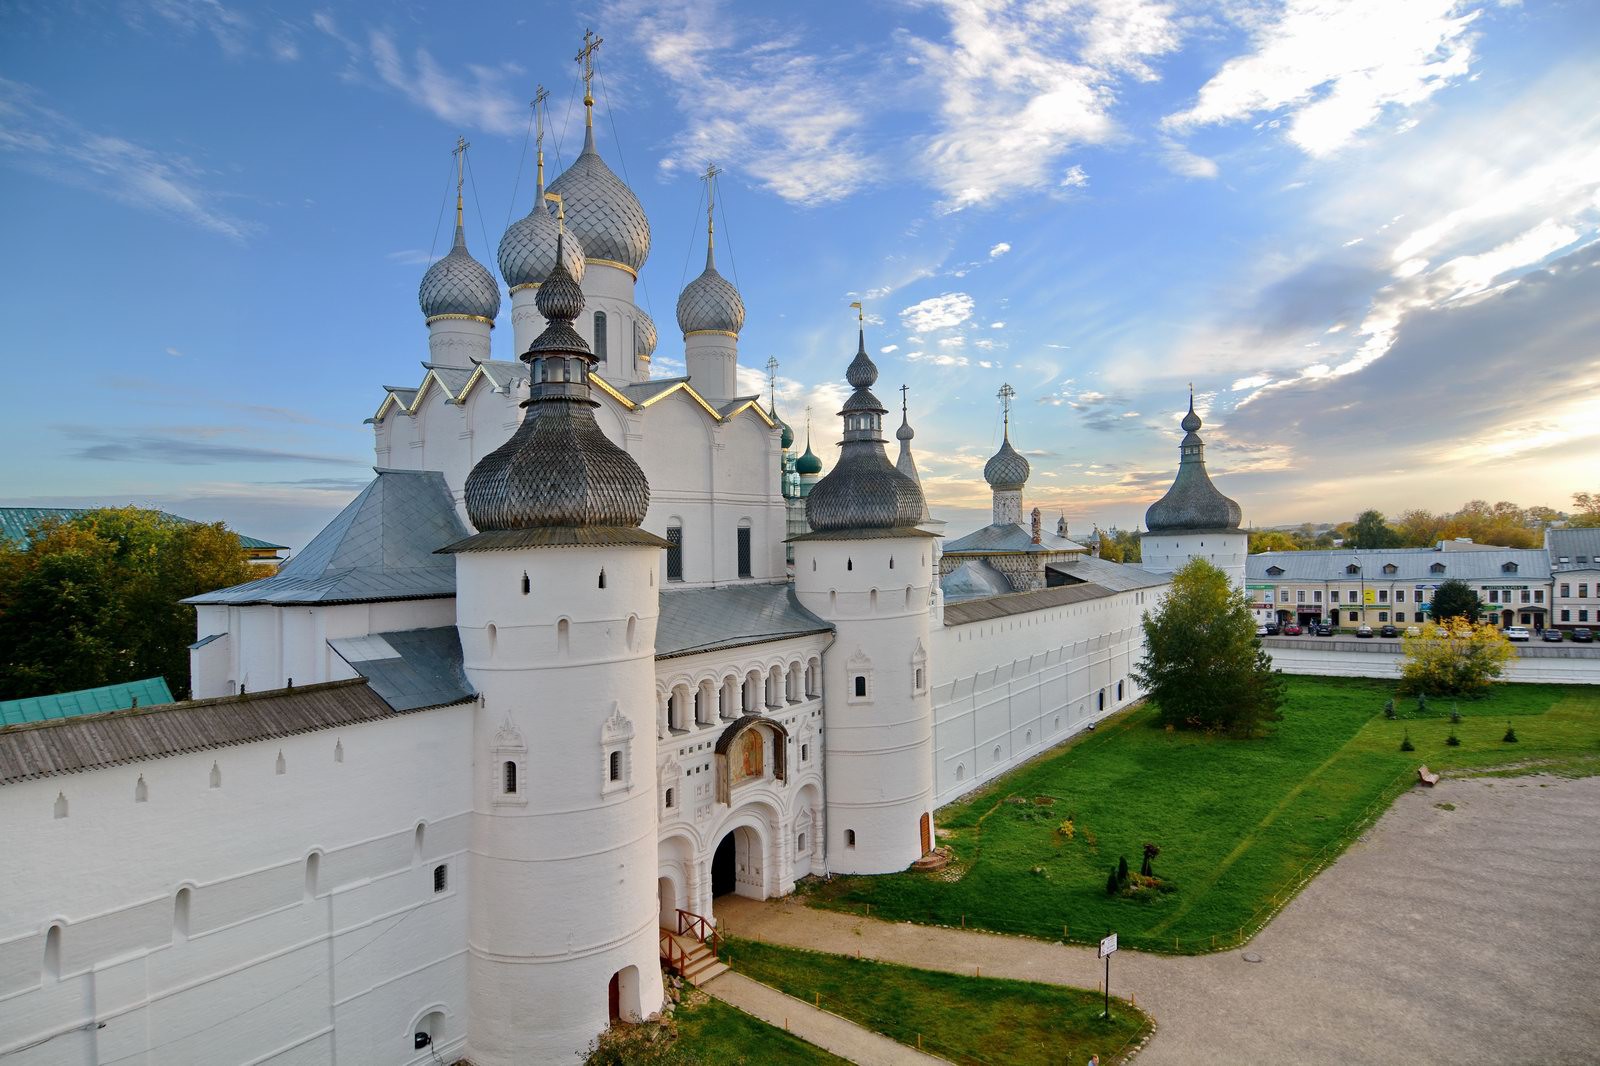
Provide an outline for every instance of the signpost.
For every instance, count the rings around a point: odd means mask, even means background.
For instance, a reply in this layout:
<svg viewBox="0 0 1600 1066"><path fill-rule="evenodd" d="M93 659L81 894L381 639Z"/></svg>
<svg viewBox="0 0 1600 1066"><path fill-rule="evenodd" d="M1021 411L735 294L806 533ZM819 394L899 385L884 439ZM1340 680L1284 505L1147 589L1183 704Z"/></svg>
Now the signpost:
<svg viewBox="0 0 1600 1066"><path fill-rule="evenodd" d="M1105 1006L1105 1018L1110 1019L1109 1004L1109 974L1110 956L1117 950L1118 944L1117 934L1113 932L1101 940L1099 947L1099 957L1105 959L1105 982L1104 986Z"/></svg>

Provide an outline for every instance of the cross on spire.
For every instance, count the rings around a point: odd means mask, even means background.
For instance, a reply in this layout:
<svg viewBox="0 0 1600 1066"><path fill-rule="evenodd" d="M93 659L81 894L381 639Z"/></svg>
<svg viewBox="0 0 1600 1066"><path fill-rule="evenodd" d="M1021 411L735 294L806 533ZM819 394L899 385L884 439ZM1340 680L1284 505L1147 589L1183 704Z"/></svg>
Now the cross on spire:
<svg viewBox="0 0 1600 1066"><path fill-rule="evenodd" d="M770 356L766 364L769 375L770 405L775 412L775 390L776 370L780 364L774 356Z"/></svg>
<svg viewBox="0 0 1600 1066"><path fill-rule="evenodd" d="M997 396L1001 403L1006 434L1008 437L1009 413L1016 390L1006 382L998 391Z"/></svg>
<svg viewBox="0 0 1600 1066"><path fill-rule="evenodd" d="M544 160L542 148L544 136L544 103L550 94L542 84L537 84L534 97L529 106L534 114L536 129L537 167L537 187L536 198L541 196L544 184Z"/></svg>
<svg viewBox="0 0 1600 1066"><path fill-rule="evenodd" d="M603 38L597 37L591 29L586 29L584 36L584 46L574 59L583 66L584 102L586 109L586 126L592 127L592 110L594 102L592 94L592 84L594 73L593 54L603 42Z"/></svg>
<svg viewBox="0 0 1600 1066"><path fill-rule="evenodd" d="M708 253L711 246L714 224L714 209L716 186L716 178L724 171L713 162L708 162L705 173L700 177L707 185L707 219Z"/></svg>
<svg viewBox="0 0 1600 1066"><path fill-rule="evenodd" d="M905 384L899 387L902 394L902 408L903 422L908 419L907 397L909 386Z"/></svg>
<svg viewBox="0 0 1600 1066"><path fill-rule="evenodd" d="M457 217L456 221L458 230L463 226L463 212L464 204L462 194L464 175L464 158L466 150L471 146L465 141L464 137L458 136L457 144L453 151L457 164Z"/></svg>
<svg viewBox="0 0 1600 1066"><path fill-rule="evenodd" d="M864 327L864 311L862 302L851 302L849 306L857 310L858 314L858 325Z"/></svg>

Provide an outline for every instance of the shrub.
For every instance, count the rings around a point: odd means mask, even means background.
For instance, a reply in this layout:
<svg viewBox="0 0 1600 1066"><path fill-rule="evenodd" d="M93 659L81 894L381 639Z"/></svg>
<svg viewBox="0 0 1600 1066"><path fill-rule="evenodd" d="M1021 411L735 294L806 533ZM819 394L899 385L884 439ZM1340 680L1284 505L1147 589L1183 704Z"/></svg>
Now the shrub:
<svg viewBox="0 0 1600 1066"><path fill-rule="evenodd" d="M1471 696L1483 694L1501 677L1515 653L1505 635L1490 623L1474 624L1455 619L1448 628L1429 621L1423 625L1420 635L1403 639L1404 659L1401 669L1400 691L1418 693L1418 711L1427 710L1423 689L1444 695Z"/></svg>
<svg viewBox="0 0 1600 1066"><path fill-rule="evenodd" d="M1426 697L1425 693L1419 689L1417 693L1417 697L1416 708L1419 714L1425 714L1427 711Z"/></svg>
<svg viewBox="0 0 1600 1066"><path fill-rule="evenodd" d="M1462 717L1456 705L1452 704L1452 707L1450 715L1450 721L1454 724L1458 724L1462 721Z"/></svg>
<svg viewBox="0 0 1600 1066"><path fill-rule="evenodd" d="M1129 880L1130 871L1126 856L1125 855L1120 857L1116 872L1116 876L1119 883L1124 884Z"/></svg>
<svg viewBox="0 0 1600 1066"><path fill-rule="evenodd" d="M1108 875L1108 879L1106 883L1106 892L1108 896L1113 896L1117 895L1120 888L1120 883L1117 874L1117 869L1113 866Z"/></svg>
<svg viewBox="0 0 1600 1066"><path fill-rule="evenodd" d="M1405 731L1399 750L1403 752L1410 752L1416 750L1409 736L1409 732Z"/></svg>
<svg viewBox="0 0 1600 1066"><path fill-rule="evenodd" d="M1389 720L1394 720L1396 716L1395 704L1393 698L1390 698L1385 705L1383 713L1385 718Z"/></svg>
<svg viewBox="0 0 1600 1066"><path fill-rule="evenodd" d="M1507 729L1503 737L1503 742L1508 743L1514 743L1518 742L1518 738L1513 727L1508 721Z"/></svg>
<svg viewBox="0 0 1600 1066"><path fill-rule="evenodd" d="M1461 741L1453 729L1447 737L1446 742L1447 746L1455 747L1460 745Z"/></svg>

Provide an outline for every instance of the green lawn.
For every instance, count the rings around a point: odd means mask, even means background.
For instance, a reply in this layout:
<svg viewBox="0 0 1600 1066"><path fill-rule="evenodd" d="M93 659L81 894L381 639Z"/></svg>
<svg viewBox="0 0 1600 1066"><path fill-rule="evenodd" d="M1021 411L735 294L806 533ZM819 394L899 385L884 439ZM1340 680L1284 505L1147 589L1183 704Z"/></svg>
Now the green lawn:
<svg viewBox="0 0 1600 1066"><path fill-rule="evenodd" d="M957 1063L1004 1063L1010 1066L1077 1066L1098 1052L1102 1066L1123 1061L1126 1052L1150 1029L1149 1017L1120 999L1112 998L1112 1020L1102 1018L1103 998L1094 992L1012 980L970 977L730 938L722 957L731 956L735 970L807 1002L818 1003L825 1009L914 1047L920 1036L923 1049Z"/></svg>
<svg viewBox="0 0 1600 1066"><path fill-rule="evenodd" d="M1459 747L1446 746L1452 701L1434 698L1420 717L1413 700L1395 698L1399 721L1381 716L1392 685L1368 679L1290 677L1285 717L1270 738L1243 740L1162 731L1148 705L1131 711L940 811L936 820L957 858L947 871L843 878L805 888L812 903L897 919L981 928L1090 942L1115 929L1126 947L1193 954L1236 944L1251 936L1312 875L1385 809L1422 763L1439 770L1600 774L1600 686L1504 685L1482 700L1460 701ZM1107 874L1123 854L1136 871L1145 841L1162 848L1153 870L1174 889L1139 899L1106 896ZM1502 743L1507 721L1514 723L1520 743ZM1408 729L1416 751L1397 750ZM1074 821L1070 839L1060 827L1070 814Z"/></svg>
<svg viewBox="0 0 1600 1066"><path fill-rule="evenodd" d="M693 1004L680 1007L675 1018L679 1036L674 1049L683 1051L689 1061L716 1066L743 1064L758 1066L833 1066L848 1062L718 1000L695 995Z"/></svg>

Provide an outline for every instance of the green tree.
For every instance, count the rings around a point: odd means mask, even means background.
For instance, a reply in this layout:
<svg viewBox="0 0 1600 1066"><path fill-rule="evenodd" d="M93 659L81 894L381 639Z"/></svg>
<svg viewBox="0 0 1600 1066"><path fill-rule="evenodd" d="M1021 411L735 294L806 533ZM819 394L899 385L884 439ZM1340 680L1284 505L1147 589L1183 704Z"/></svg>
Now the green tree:
<svg viewBox="0 0 1600 1066"><path fill-rule="evenodd" d="M1433 619L1438 621L1461 618L1475 624L1483 607L1477 593L1462 580L1452 578L1443 582L1433 592L1429 613Z"/></svg>
<svg viewBox="0 0 1600 1066"><path fill-rule="evenodd" d="M1251 555L1269 551L1290 551L1301 550L1304 545L1297 537L1283 531L1270 530L1250 533L1248 550Z"/></svg>
<svg viewBox="0 0 1600 1066"><path fill-rule="evenodd" d="M1600 526L1600 492L1581 492L1573 494L1573 500L1575 511L1568 519L1568 525L1575 527L1593 527Z"/></svg>
<svg viewBox="0 0 1600 1066"><path fill-rule="evenodd" d="M1399 691L1403 693L1431 692L1444 695L1469 696L1482 694L1500 677L1515 654L1507 638L1497 627L1488 623L1465 626L1459 624L1441 625L1430 622L1421 627L1420 635L1404 637Z"/></svg>
<svg viewBox="0 0 1600 1066"><path fill-rule="evenodd" d="M244 558L237 536L222 526L187 523L132 507L89 511L65 521L50 519L31 532L28 548L0 547L0 698L17 698L161 676L180 699L188 694L188 646L195 638L194 610L178 600L264 576Z"/></svg>
<svg viewBox="0 0 1600 1066"><path fill-rule="evenodd" d="M1285 685L1258 641L1247 595L1231 586L1223 571L1197 558L1176 572L1163 604L1143 617L1146 652L1133 674L1157 701L1159 722L1177 727L1226 732L1238 736L1255 736L1280 719Z"/></svg>
<svg viewBox="0 0 1600 1066"><path fill-rule="evenodd" d="M1376 510L1368 510L1361 513L1355 521L1347 538L1347 546L1368 549L1392 548L1401 546L1402 538L1399 532L1387 525L1384 515Z"/></svg>

